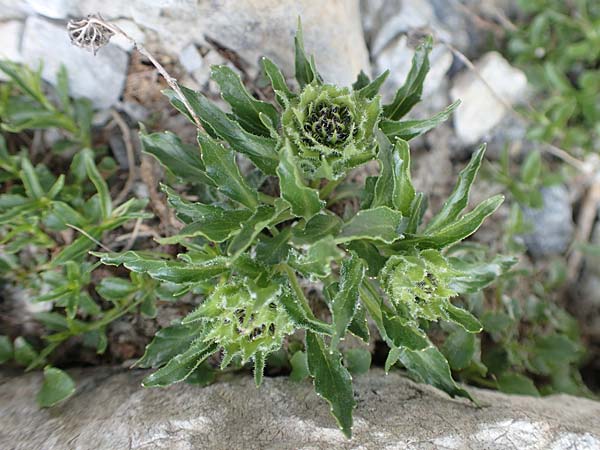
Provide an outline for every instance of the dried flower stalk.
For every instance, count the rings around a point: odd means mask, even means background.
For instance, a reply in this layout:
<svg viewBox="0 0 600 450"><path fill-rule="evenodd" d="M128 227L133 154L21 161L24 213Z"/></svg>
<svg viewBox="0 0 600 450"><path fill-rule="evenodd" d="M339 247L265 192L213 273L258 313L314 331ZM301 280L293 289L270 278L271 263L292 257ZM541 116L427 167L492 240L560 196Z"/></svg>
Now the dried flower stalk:
<svg viewBox="0 0 600 450"><path fill-rule="evenodd" d="M98 14L94 15L88 15L85 19L69 21L67 28L71 42L77 46L91 51L95 54L99 49L108 44L111 38L116 34L121 36L128 40L139 53L148 58L168 84L178 96L190 114L199 130L203 128L199 118L182 92L177 82L145 47L136 41L118 26L106 21Z"/></svg>

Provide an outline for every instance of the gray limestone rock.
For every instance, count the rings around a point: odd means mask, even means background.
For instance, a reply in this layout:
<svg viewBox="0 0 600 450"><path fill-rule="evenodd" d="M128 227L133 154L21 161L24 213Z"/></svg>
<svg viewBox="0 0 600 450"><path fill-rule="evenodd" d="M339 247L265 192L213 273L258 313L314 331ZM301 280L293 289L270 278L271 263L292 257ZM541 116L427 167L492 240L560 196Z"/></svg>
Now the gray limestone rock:
<svg viewBox="0 0 600 450"><path fill-rule="evenodd" d="M181 384L164 389L142 389L139 384L143 373L101 368L72 372L78 383L77 393L65 403L52 409L38 410L34 398L41 381L39 372L16 377L0 376L0 448L16 450L47 449L99 450L130 449L140 450L243 449L493 449L567 449L592 450L600 448L600 403L564 395L540 399L471 389L484 407L478 408L464 400L453 400L429 386L418 385L394 372L386 376L381 370L375 370L354 379L357 405L354 415L353 439L348 441L338 430L325 402L318 398L309 382L294 383L284 378L266 378L262 387L257 390L251 377L235 375L204 388Z"/></svg>
<svg viewBox="0 0 600 450"><path fill-rule="evenodd" d="M572 216L573 213L568 191L562 184L541 188L543 205L540 209L523 208L523 215L526 222L532 226L532 232L523 235L523 240L529 251L535 258L556 254L560 254L566 251L573 237L574 227Z"/></svg>

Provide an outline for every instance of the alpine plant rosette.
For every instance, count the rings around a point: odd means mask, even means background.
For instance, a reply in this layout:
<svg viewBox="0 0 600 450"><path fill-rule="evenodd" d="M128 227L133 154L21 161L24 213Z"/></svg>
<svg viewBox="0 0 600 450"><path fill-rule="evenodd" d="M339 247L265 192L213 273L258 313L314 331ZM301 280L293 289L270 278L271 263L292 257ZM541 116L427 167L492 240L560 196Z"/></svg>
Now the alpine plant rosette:
<svg viewBox="0 0 600 450"><path fill-rule="evenodd" d="M350 437L355 403L351 373L357 352L347 352L343 341L349 332L368 344L371 339L368 318L390 349L386 370L399 363L417 379L428 382L453 396L471 397L454 382L448 361L428 336L424 320L449 322L474 335L482 326L470 312L452 303L468 288L470 293L486 286L507 267L473 270L466 279L441 252L473 234L502 201L502 196L492 197L465 214L469 191L483 158L484 146L475 152L443 207L425 225L426 195L416 190L411 181L409 141L448 119L458 102L427 120L401 120L420 99L429 64L430 39L416 50L408 76L390 103L382 105L378 92L389 72L372 80L362 72L350 88L325 84L312 59L306 56L300 27L296 36L295 77L301 90L294 92L281 71L268 57L261 60L265 77L270 83L277 105L254 97L231 67L213 66L211 75L229 106L227 113L202 94L181 86L166 92L174 106L194 123L200 122L197 147L184 143L172 133L141 133L144 151L157 159L178 181L179 190L162 187L182 226L177 234L158 240L163 245L173 245L180 253L175 258L143 252L96 253L104 264L119 265L169 285L175 296L191 295L200 305L190 314L158 332L138 365L158 369L144 380L145 386L166 386L180 381L199 382L218 361L221 368L241 369L252 363L257 386L262 382L265 365L291 371L296 379L312 377L316 392L327 402L342 431ZM379 174L367 178L363 186L349 179L349 171L370 160L378 160ZM360 360L370 362L370 353L365 348ZM242 170L238 154L245 158Z"/></svg>
<svg viewBox="0 0 600 450"><path fill-rule="evenodd" d="M381 110L379 96L371 100L364 98L351 89L313 83L305 87L297 100L292 101L282 115L283 136L290 141L299 166L307 179L325 178L331 180L344 176L348 170L374 158L376 154L376 146L374 132Z"/></svg>

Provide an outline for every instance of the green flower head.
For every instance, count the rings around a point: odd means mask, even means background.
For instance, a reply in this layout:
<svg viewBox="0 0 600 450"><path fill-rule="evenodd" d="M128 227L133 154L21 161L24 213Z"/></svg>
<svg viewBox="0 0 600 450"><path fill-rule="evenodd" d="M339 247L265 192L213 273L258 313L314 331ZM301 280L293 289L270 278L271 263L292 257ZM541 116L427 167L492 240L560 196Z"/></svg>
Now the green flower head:
<svg viewBox="0 0 600 450"><path fill-rule="evenodd" d="M294 328L287 314L279 304L279 298L282 288L271 285L266 288L249 288L248 284L232 281L219 285L201 306L193 314L206 324L204 339L206 342L211 341L221 346L226 354L222 366L227 365L232 358L238 356L245 362L252 358L258 352L267 354L281 347L284 337L293 332Z"/></svg>
<svg viewBox="0 0 600 450"><path fill-rule="evenodd" d="M459 272L449 266L448 261L436 250L430 249L420 251L410 255L396 255L390 258L382 272L383 285L390 299L395 306L408 312L413 319L421 318L433 321L447 317L446 309L450 298L457 295L450 285Z"/></svg>
<svg viewBox="0 0 600 450"><path fill-rule="evenodd" d="M283 134L290 143L297 157L299 166L306 178L311 179L325 178L330 179L340 178L349 170L375 157L375 145L374 130L380 114L380 106L379 97L369 100L347 88L341 88L330 85L319 85L315 83L306 86L297 99L291 102L282 115Z"/></svg>

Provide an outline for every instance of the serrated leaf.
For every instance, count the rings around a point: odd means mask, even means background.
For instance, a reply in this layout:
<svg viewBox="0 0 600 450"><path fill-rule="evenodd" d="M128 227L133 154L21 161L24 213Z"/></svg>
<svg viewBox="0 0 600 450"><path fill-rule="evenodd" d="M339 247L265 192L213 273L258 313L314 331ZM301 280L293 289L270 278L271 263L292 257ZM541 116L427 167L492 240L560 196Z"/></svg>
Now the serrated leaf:
<svg viewBox="0 0 600 450"><path fill-rule="evenodd" d="M172 358L165 366L144 378L142 385L145 387L164 387L184 380L205 360L217 350L218 345L210 342L205 342L201 339L196 339L186 351Z"/></svg>
<svg viewBox="0 0 600 450"><path fill-rule="evenodd" d="M287 107L289 103L295 96L289 88L281 71L270 59L264 57L260 59L264 71L271 83L274 92L275 92L278 103L283 107Z"/></svg>
<svg viewBox="0 0 600 450"><path fill-rule="evenodd" d="M449 320L459 325L466 331L470 333L478 333L482 331L483 327L477 318L468 311L464 309L455 306L448 301L444 306L445 311L448 315Z"/></svg>
<svg viewBox="0 0 600 450"><path fill-rule="evenodd" d="M374 97L378 94L381 87L390 74L390 70L386 70L374 80L369 82L367 77L368 84L364 86L357 90L357 94L365 98L370 99Z"/></svg>
<svg viewBox="0 0 600 450"><path fill-rule="evenodd" d="M306 337L307 360L310 374L314 379L315 391L330 404L330 410L344 434L350 439L352 432L352 411L356 405L352 385L352 379L348 371L341 363L341 356L338 352L328 349L320 336L308 331Z"/></svg>
<svg viewBox="0 0 600 450"><path fill-rule="evenodd" d="M59 369L52 367L46 367L44 370L44 381L41 388L36 397L36 401L40 407L51 407L65 400L74 394L75 390L75 383L67 373Z"/></svg>
<svg viewBox="0 0 600 450"><path fill-rule="evenodd" d="M341 257L342 253L331 236L328 236L310 245L309 245L304 253L292 252L290 256L289 264L307 277L328 277L331 273L331 262Z"/></svg>
<svg viewBox="0 0 600 450"><path fill-rule="evenodd" d="M211 78L219 85L223 99L231 106L232 113L236 116L238 123L247 131L254 134L269 136L269 129L262 124L259 114L264 113L276 128L279 124L279 118L277 110L271 104L255 99L246 89L242 83L240 77L230 68L221 64L220 66L211 66Z"/></svg>
<svg viewBox="0 0 600 450"><path fill-rule="evenodd" d="M318 191L305 185L295 162L295 158L288 142L281 150L280 162L277 170L282 198L283 198L290 204L292 212L297 216L302 217L307 220L311 219L314 215L320 212L325 206L325 202L320 200Z"/></svg>
<svg viewBox="0 0 600 450"><path fill-rule="evenodd" d="M426 383L444 391L452 397L458 396L467 398L474 401L469 392L458 386L452 377L448 363L442 354L434 347L428 347L424 349L415 351L404 348L400 353L399 358L401 362L418 381Z"/></svg>
<svg viewBox="0 0 600 450"><path fill-rule="evenodd" d="M200 150L197 146L185 144L173 133L167 132L147 134L140 132L140 141L144 152L151 155L158 160L158 162L176 177L188 182L208 184L210 186L214 185L213 180L206 176L204 164L201 158Z"/></svg>
<svg viewBox="0 0 600 450"><path fill-rule="evenodd" d="M235 161L235 156L233 152L218 143L208 136L198 133L198 141L202 150L202 159L205 165L207 176L213 180L219 191L252 210L254 210L258 204L256 191L251 189L244 180Z"/></svg>
<svg viewBox="0 0 600 450"><path fill-rule="evenodd" d="M416 137L424 134L447 120L454 111L460 104L459 99L440 112L430 118L422 120L417 120L397 121L386 119L381 120L379 124L379 128L390 140L401 139L408 141Z"/></svg>
<svg viewBox="0 0 600 450"><path fill-rule="evenodd" d="M411 110L414 105L419 102L421 98L424 81L430 67L428 55L432 48L432 41L429 36L416 50L412 60L411 68L404 83L396 93L392 103L383 106L383 115L389 119L394 120L398 120Z"/></svg>
<svg viewBox="0 0 600 450"><path fill-rule="evenodd" d="M278 157L276 149L277 141L263 136L257 136L249 133L201 94L190 89L180 86L181 90L205 129L213 137L219 137L228 142L232 149L245 155L265 174L274 175L278 162ZM171 91L165 91L171 102L176 108L189 118L189 113L176 94Z"/></svg>
<svg viewBox="0 0 600 450"><path fill-rule="evenodd" d="M440 249L457 242L461 241L475 232L489 215L493 214L502 203L505 198L501 195L497 195L483 202L470 212L466 214L457 221L429 235L418 235L408 236L403 240L398 242L393 245L394 250L398 250L415 246L419 248L435 248Z"/></svg>
<svg viewBox="0 0 600 450"><path fill-rule="evenodd" d="M245 209L226 210L217 206L201 205L205 207L204 212L204 216L185 226L175 235L167 238L160 239L159 241L162 245L179 243L182 239L202 236L213 242L224 242L241 230L242 224L252 216L252 212Z"/></svg>
<svg viewBox="0 0 600 450"><path fill-rule="evenodd" d="M391 347L406 348L413 350L421 350L429 346L430 344L425 334L420 330L416 324L408 322L397 316L393 316L385 312L383 314L383 323L385 328L386 334L389 339L389 343Z"/></svg>
<svg viewBox="0 0 600 450"><path fill-rule="evenodd" d="M349 242L354 240L363 239L379 241L386 243L392 243L403 238L402 231L403 233L406 223L401 213L384 206L359 211L355 216L345 223L336 242L341 243Z"/></svg>
<svg viewBox="0 0 600 450"><path fill-rule="evenodd" d="M261 231L273 221L277 214L276 208L270 207L271 206L260 205L252 216L243 223L241 231L231 240L227 250L228 254L232 256L233 259L237 258L242 252L254 243L254 241Z"/></svg>
<svg viewBox="0 0 600 450"><path fill-rule="evenodd" d="M156 368L166 363L177 355L184 353L198 336L200 332L197 326L193 325L187 325L175 324L160 330L156 333L151 343L147 345L144 354L134 365L144 368Z"/></svg>
<svg viewBox="0 0 600 450"><path fill-rule="evenodd" d="M411 204L415 196L415 190L413 186L410 174L410 151L407 142L401 140L397 140L393 147L387 139L382 136L378 136L379 148L378 158L381 166L381 173L377 180L374 191L371 208L379 206L387 206L399 211L406 216L409 214Z"/></svg>
<svg viewBox="0 0 600 450"><path fill-rule="evenodd" d="M498 255L491 261L477 262L464 261L461 257L451 257L447 259L453 267L464 274L456 276L451 283L451 288L460 294L473 293L477 292L493 283L498 278L510 270L518 261L517 257Z"/></svg>
<svg viewBox="0 0 600 450"><path fill-rule="evenodd" d="M320 83L321 78L316 69L314 59L309 59L305 53L302 26L299 18L297 30L294 40L295 44L295 76L301 88L315 81Z"/></svg>
<svg viewBox="0 0 600 450"><path fill-rule="evenodd" d="M295 245L309 245L318 241L328 236L336 236L339 232L343 223L341 219L336 215L326 210L324 210L313 217L307 222L303 228L297 226L292 229L292 240Z"/></svg>
<svg viewBox="0 0 600 450"><path fill-rule="evenodd" d="M426 234L431 234L440 229L454 222L468 204L469 195L472 184L479 170L486 148L485 143L474 152L468 165L460 172L458 180L452 192L448 198L444 203L441 209L429 222L425 230Z"/></svg>
<svg viewBox="0 0 600 450"><path fill-rule="evenodd" d="M297 326L311 331L317 333L331 335L333 332L332 326L315 318L312 312L303 308L296 296L291 290L285 290L280 297L280 302L292 321Z"/></svg>
<svg viewBox="0 0 600 450"><path fill-rule="evenodd" d="M366 316L366 312L364 308L359 304L356 309L356 311L348 328L350 332L361 339L366 343L369 343L370 336L370 332Z"/></svg>
<svg viewBox="0 0 600 450"><path fill-rule="evenodd" d="M358 302L359 292L359 287L362 282L365 272L365 268L361 259L357 256L353 254L349 258L344 260L341 267L340 274L339 290L332 301L332 319L334 331L330 344L331 348L336 348L339 342L345 335L348 327L355 313Z"/></svg>
<svg viewBox="0 0 600 450"><path fill-rule="evenodd" d="M144 273L157 280L182 284L189 283L195 283L207 280L228 271L228 259L223 257L219 257L206 261L201 264L191 264L186 262L162 260L144 257L140 254L132 251L122 253L91 253L100 258L102 264L111 265L122 265L134 272L140 273Z"/></svg>

